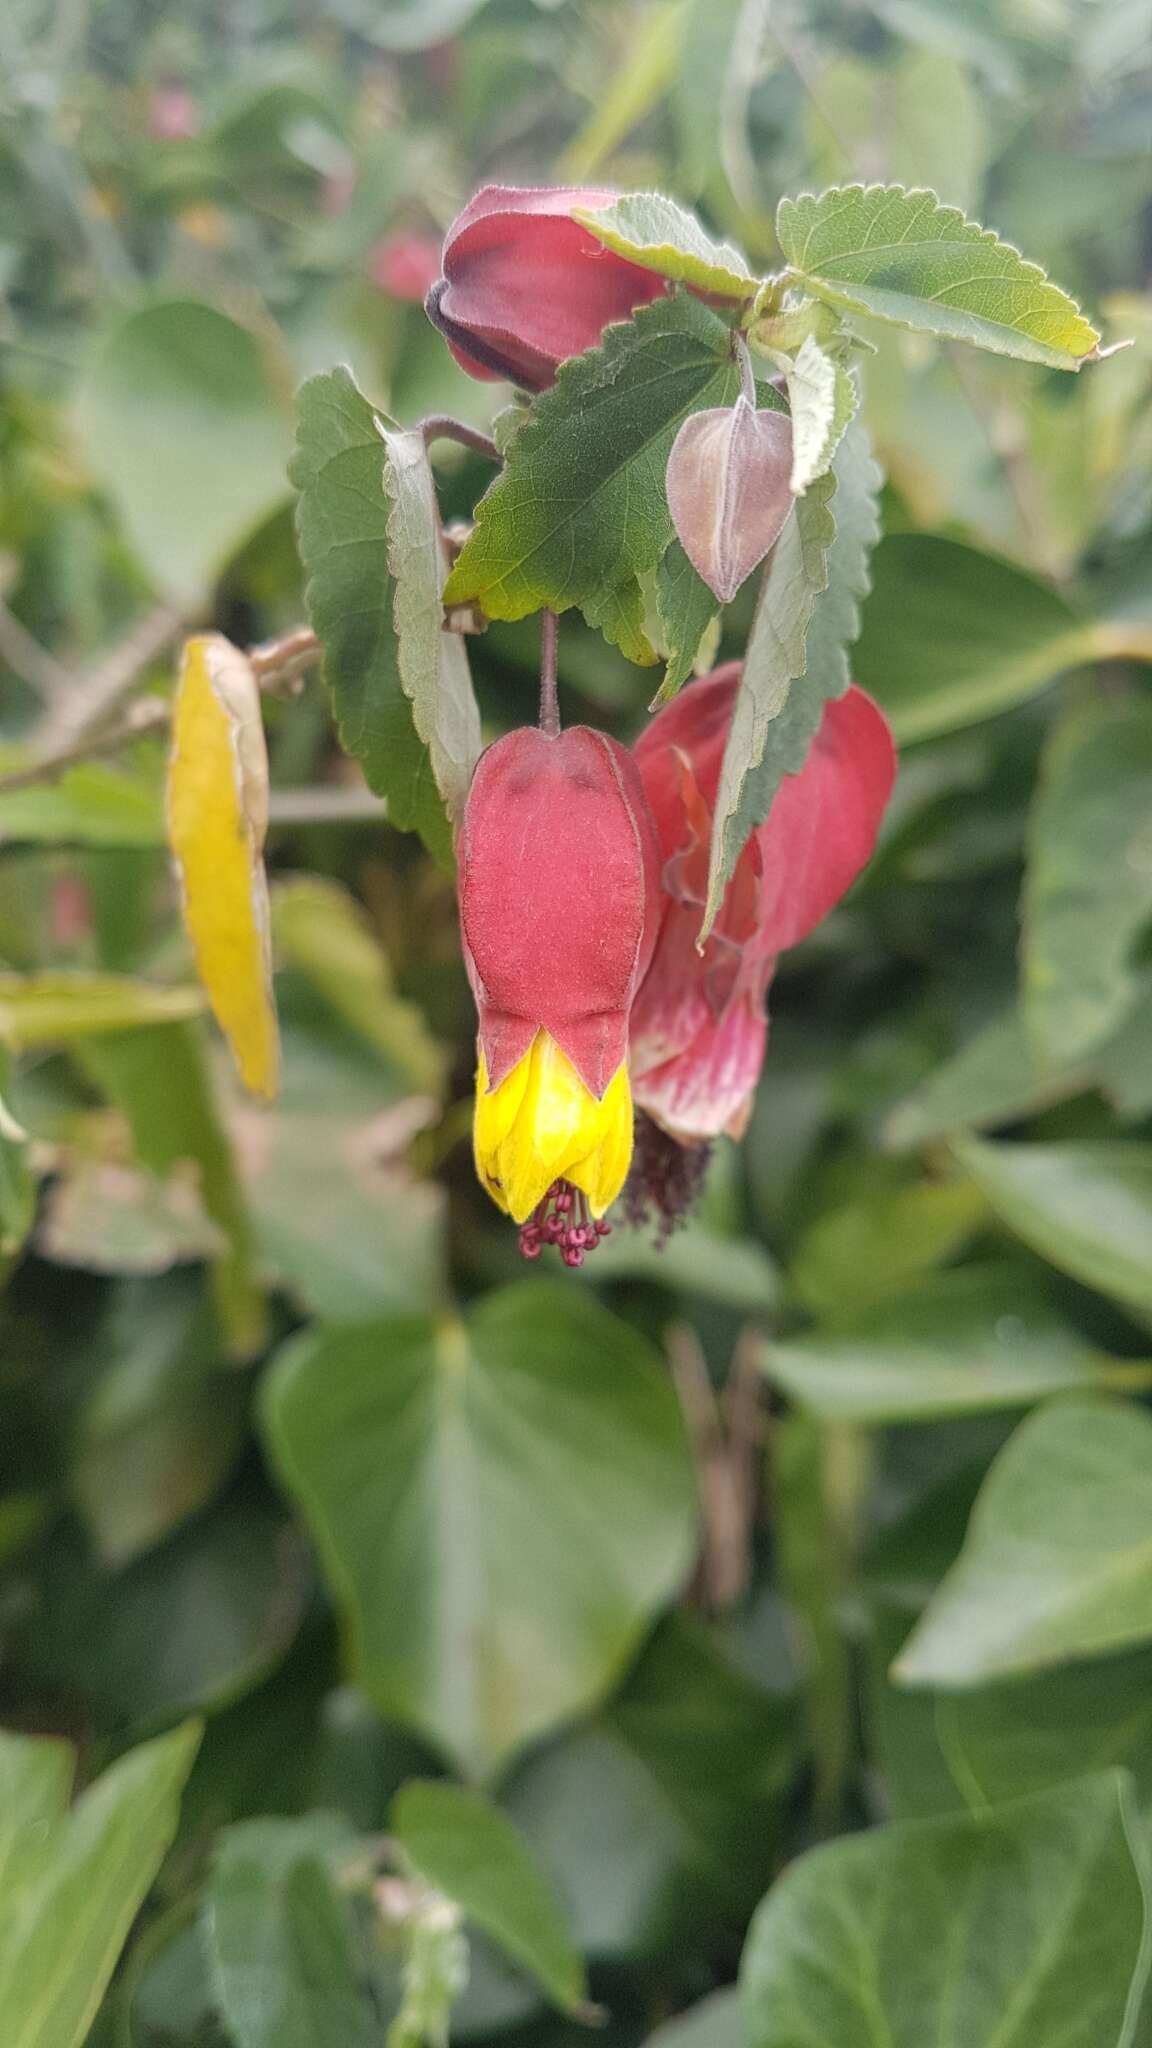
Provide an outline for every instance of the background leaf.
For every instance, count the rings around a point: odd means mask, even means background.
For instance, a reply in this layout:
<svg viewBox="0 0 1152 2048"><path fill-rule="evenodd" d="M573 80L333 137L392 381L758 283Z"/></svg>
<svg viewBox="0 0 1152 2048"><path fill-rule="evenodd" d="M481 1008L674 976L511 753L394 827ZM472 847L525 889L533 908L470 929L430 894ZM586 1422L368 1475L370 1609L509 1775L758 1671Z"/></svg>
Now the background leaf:
<svg viewBox="0 0 1152 2048"><path fill-rule="evenodd" d="M350 1830L335 1815L316 1814L302 1820L257 1820L232 1829L223 1837L213 1873L207 1919L207 1944L219 2006L237 2048L311 2048L322 2040L328 2048L380 2048L381 2024L355 1953L351 1929L328 1864L335 1853L354 1847Z"/></svg>
<svg viewBox="0 0 1152 2048"><path fill-rule="evenodd" d="M952 731L1025 702L1063 671L1091 657L1091 635L1054 591L1019 569L951 539L924 533L889 535L874 552L872 582L854 662L856 679L880 701L901 744Z"/></svg>
<svg viewBox="0 0 1152 2048"><path fill-rule="evenodd" d="M1107 1141L1052 1145L991 1145L972 1139L957 1145L957 1154L1010 1229L1059 1268L1133 1309L1146 1321L1152 1314L1152 1147Z"/></svg>
<svg viewBox="0 0 1152 2048"><path fill-rule="evenodd" d="M1028 872L1023 911L1022 974L1026 1022L1044 1062L1063 1065L1082 1057L1123 1020L1137 992L1132 960L1138 936L1152 918L1152 826L1148 794L1152 784L1152 707L1138 706L1105 719L1073 717L1052 733L1031 822Z"/></svg>
<svg viewBox="0 0 1152 2048"><path fill-rule="evenodd" d="M1124 1647L1152 1636L1152 1523L1149 1512L1152 1483L1152 1419L1134 1407L1072 1399L1042 1410L1024 1422L992 1468L976 1505L966 1546L897 1660L896 1675L904 1683L970 1684Z"/></svg>
<svg viewBox="0 0 1152 2048"><path fill-rule="evenodd" d="M583 1963L566 1930L563 1914L546 1878L513 1824L479 1792L441 1782L411 1781L399 1792L391 1810L390 1829L416 1872L460 1906L465 1916L484 1929L505 1952L539 1981L554 2003L570 2011L578 2010L586 1994Z"/></svg>
<svg viewBox="0 0 1152 2048"><path fill-rule="evenodd" d="M753 1923L742 1969L745 2018L751 2048L790 2048L802 2038L835 2041L840 2048L918 2048L930 2037L946 2048L1026 2048L1061 2036L1073 2048L1128 2048L1147 1971L1142 1943L1146 1899L1124 1778L1114 1772L982 1814L936 1821L900 1823L817 1849L790 1867Z"/></svg>
<svg viewBox="0 0 1152 2048"><path fill-rule="evenodd" d="M1060 1317L1042 1284L1015 1268L974 1266L941 1275L853 1320L821 1333L766 1347L763 1362L769 1378L814 1413L830 1421L878 1424L1020 1406L1066 1390L1152 1385L1152 1363L1108 1359Z"/></svg>
<svg viewBox="0 0 1152 2048"><path fill-rule="evenodd" d="M643 1342L590 1301L551 1286L528 1284L489 1297L466 1328L409 1318L302 1339L284 1353L269 1384L264 1415L270 1443L321 1544L333 1586L349 1619L361 1681L385 1710L419 1730L475 1771L489 1770L529 1740L596 1699L614 1680L647 1620L674 1591L688 1563L693 1521L690 1471L674 1399ZM463 1601L472 1619L467 1637L450 1629Z"/></svg>
<svg viewBox="0 0 1152 2048"><path fill-rule="evenodd" d="M285 466L290 446L289 398L292 374L273 334L243 326L218 307L188 298L161 299L117 315L97 344L78 395L76 418L84 450L101 487L112 495L138 557L161 593L192 613L202 605L213 583L246 539L286 498Z"/></svg>
<svg viewBox="0 0 1152 2048"><path fill-rule="evenodd" d="M0 1937L0 2021L11 2048L81 2048L133 1920L176 1829L180 1793L195 1754L200 1731L192 1724L121 1757L66 1814L67 1779L59 1760L59 1749L36 1741L4 1734L0 1770L16 1803L5 1802L9 1829L5 1915ZM36 1848L27 1845L26 1829L35 1829Z"/></svg>
<svg viewBox="0 0 1152 2048"><path fill-rule="evenodd" d="M227 1347L236 1356L245 1357L260 1349L265 1329L264 1297L256 1267L253 1230L228 1135L222 1123L203 1038L192 1025L172 1023L135 1031L110 1031L85 1039L78 1047L78 1058L106 1097L124 1114L130 1127L137 1156L145 1167L162 1177L185 1162L192 1162L204 1208L223 1233L227 1249L211 1268L215 1298Z"/></svg>

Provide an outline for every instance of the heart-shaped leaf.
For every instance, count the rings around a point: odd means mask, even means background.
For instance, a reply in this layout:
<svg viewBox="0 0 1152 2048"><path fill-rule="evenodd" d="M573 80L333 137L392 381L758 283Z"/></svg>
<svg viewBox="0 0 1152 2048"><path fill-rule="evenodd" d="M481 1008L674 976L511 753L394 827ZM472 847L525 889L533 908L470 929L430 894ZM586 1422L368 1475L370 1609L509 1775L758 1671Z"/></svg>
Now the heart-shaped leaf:
<svg viewBox="0 0 1152 2048"><path fill-rule="evenodd" d="M282 1353L266 1385L264 1427L287 1484L312 1524L337 1598L349 1619L357 1676L379 1706L476 1771L489 1770L530 1740L600 1699L619 1675L647 1622L673 1595L691 1558L694 1518L692 1477L675 1396L648 1346L623 1323L574 1291L535 1282L489 1294L464 1325L412 1315L302 1335Z"/></svg>
<svg viewBox="0 0 1152 2048"><path fill-rule="evenodd" d="M1055 2048L1128 2048L1149 1968L1143 1937L1146 1905L1142 1855L1127 1774L1111 1772L975 1814L893 1824L828 1844L796 1860L769 1894L752 1926L741 1966L744 2011L749 2048L800 2048L800 2043L846 2048Z"/></svg>

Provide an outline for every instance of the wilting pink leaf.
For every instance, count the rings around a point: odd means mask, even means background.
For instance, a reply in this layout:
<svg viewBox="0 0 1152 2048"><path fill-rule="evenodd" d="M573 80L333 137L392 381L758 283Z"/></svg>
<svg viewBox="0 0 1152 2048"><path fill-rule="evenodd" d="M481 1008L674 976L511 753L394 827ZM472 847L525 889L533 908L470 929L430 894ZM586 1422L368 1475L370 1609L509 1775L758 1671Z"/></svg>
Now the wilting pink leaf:
<svg viewBox="0 0 1152 2048"><path fill-rule="evenodd" d="M696 571L722 603L729 602L776 541L795 502L790 491L792 436L790 419L779 411L757 411L742 393L732 408L709 409L692 415L678 431L665 473L668 505L679 538Z"/></svg>

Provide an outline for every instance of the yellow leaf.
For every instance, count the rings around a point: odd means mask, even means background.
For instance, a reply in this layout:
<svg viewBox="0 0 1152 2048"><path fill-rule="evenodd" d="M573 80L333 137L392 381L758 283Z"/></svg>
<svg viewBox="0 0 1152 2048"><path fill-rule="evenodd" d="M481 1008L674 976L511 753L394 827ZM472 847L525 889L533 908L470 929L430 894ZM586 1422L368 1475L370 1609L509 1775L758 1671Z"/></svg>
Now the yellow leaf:
<svg viewBox="0 0 1152 2048"><path fill-rule="evenodd" d="M204 634L185 644L175 710L167 789L168 834L182 884L184 917L211 1007L228 1040L245 1086L270 1099L276 1092L279 1063L278 1029L272 993L268 897L262 857L267 821L268 769L257 684L249 661L220 634Z"/></svg>

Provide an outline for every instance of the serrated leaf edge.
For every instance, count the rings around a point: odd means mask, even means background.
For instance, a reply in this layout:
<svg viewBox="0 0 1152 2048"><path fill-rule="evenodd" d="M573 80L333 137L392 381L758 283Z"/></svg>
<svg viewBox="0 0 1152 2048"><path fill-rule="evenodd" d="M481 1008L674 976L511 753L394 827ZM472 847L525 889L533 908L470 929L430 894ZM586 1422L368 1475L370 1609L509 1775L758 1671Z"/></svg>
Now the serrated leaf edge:
<svg viewBox="0 0 1152 2048"><path fill-rule="evenodd" d="M836 196L867 198L878 196L930 201L934 214L966 231L957 239L993 246L1016 258L1025 277L1046 287L1064 300L1070 312L1094 338L1092 347L1078 356L1071 350L1052 350L1067 355L1077 368L1087 362L1102 359L1100 331L1089 321L1078 301L1051 277L1040 264L1024 256L1018 246L965 213L963 209L942 201L933 188L926 186L907 187L895 181L854 182L831 186L817 193L807 188L796 194L782 196L776 211L776 235L790 272L812 289L823 283L835 286L837 281L806 270L802 262L787 256L781 226L783 220L806 200L818 204Z"/></svg>

